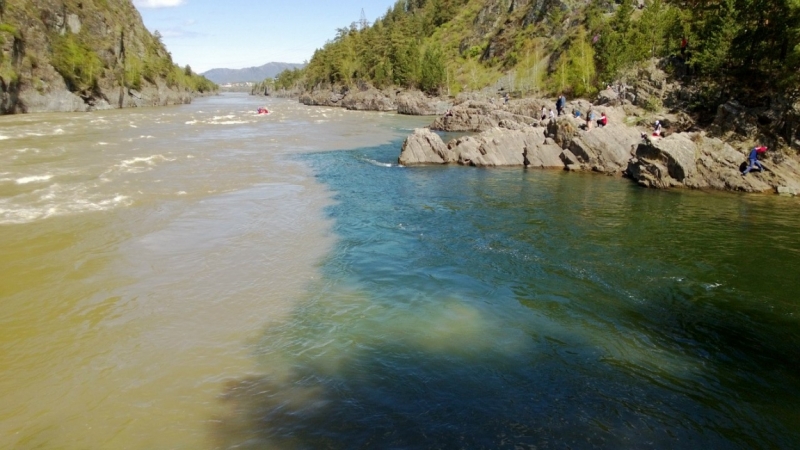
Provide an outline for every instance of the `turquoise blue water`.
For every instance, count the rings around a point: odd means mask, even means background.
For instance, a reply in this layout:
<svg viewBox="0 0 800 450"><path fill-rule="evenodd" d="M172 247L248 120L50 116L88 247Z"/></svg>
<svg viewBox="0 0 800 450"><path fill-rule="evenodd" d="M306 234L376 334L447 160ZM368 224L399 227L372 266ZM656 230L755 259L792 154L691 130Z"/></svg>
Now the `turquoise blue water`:
<svg viewBox="0 0 800 450"><path fill-rule="evenodd" d="M785 197L642 189L627 180L597 175L534 170L445 167L398 168L399 141L379 147L303 156L336 201L327 210L338 241L289 324L270 328L254 347L265 373L233 383L227 395L237 413L220 429L225 441L235 434L241 447L351 448L800 448L800 200ZM278 362L291 368L286 374L269 373Z"/></svg>

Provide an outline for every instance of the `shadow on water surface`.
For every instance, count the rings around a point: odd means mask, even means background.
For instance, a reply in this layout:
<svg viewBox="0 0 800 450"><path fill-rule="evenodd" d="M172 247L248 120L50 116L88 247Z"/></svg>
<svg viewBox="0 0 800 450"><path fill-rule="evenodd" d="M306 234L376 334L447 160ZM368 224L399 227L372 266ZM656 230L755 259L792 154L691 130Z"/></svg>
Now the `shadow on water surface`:
<svg viewBox="0 0 800 450"><path fill-rule="evenodd" d="M394 166L398 144L356 151L308 155L307 160L334 193L337 203L328 209L340 242L322 266L324 275L288 322L269 327L254 348L262 373L231 382L221 398L228 412L217 421L212 435L220 448L794 448L800 444L800 360L796 270L799 259L796 202L790 199L642 190L621 179L551 172L451 167L407 169ZM763 247L742 246L756 229Z"/></svg>

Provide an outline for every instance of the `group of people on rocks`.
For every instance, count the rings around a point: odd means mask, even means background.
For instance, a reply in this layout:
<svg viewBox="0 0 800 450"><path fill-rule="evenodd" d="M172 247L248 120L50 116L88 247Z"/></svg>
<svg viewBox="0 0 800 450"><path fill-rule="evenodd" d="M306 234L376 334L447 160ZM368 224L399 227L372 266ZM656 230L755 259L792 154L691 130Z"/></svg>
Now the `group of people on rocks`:
<svg viewBox="0 0 800 450"><path fill-rule="evenodd" d="M750 171L757 168L763 173L764 169L758 158L766 154L768 147L761 145L752 148L748 156L747 166L745 170L741 172L741 176L746 176ZM660 138L664 136L663 126L660 120L656 120L653 126L652 137ZM585 119L586 123L585 127L586 131L590 130L594 121L594 111L590 108L587 113ZM562 113L566 102L562 93L556 102L559 117ZM603 111L600 118L596 121L597 127L605 127L608 123L608 118ZM572 114L574 118L581 118L582 114L579 109L573 109ZM688 45L684 39L681 46L682 50ZM545 109L543 106L542 112L543 121L545 117L544 113ZM642 138L646 138L647 134L642 132ZM550 115L553 119L553 113L550 109Z"/></svg>
<svg viewBox="0 0 800 450"><path fill-rule="evenodd" d="M752 148L748 156L747 165L746 169L741 172L742 177L757 167L762 173L765 169L758 159L760 155L764 155L769 148L763 145ZM565 96L561 93L555 103L556 111L542 106L541 113L541 120L543 121L548 119L553 120L557 117L565 114L566 100ZM605 112L601 112L600 118L595 121L595 113L590 107L585 116L585 130L589 132L594 125L600 128L608 126L608 118ZM663 125L660 120L655 120L650 137L660 138L664 136L664 132ZM581 119L583 115L579 109L572 109L572 116L577 119ZM453 116L453 110L448 110L443 116L448 117ZM504 103L508 103L509 97L507 93L503 96ZM641 133L643 139L648 137L648 133ZM687 42L682 42L682 49L687 46Z"/></svg>

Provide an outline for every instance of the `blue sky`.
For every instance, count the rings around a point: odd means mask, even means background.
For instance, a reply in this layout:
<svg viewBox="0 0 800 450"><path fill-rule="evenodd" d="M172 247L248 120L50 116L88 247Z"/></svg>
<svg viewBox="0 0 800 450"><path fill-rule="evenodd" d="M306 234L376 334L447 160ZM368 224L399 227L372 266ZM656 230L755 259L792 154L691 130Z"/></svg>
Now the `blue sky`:
<svg viewBox="0 0 800 450"><path fill-rule="evenodd" d="M242 68L262 65L269 62L301 63L311 58L313 52L335 36L336 30L360 19L362 9L370 22L383 15L396 0L226 0L133 0L150 32L158 30L177 65L190 65L195 72L204 72L213 68Z"/></svg>

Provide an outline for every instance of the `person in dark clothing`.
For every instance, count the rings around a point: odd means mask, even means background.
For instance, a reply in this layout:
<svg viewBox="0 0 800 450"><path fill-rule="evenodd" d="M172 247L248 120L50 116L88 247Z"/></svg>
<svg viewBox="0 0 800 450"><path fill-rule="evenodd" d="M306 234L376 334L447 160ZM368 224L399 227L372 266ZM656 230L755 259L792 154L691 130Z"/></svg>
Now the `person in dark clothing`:
<svg viewBox="0 0 800 450"><path fill-rule="evenodd" d="M763 154L769 149L765 146L758 146L753 148L750 152L748 157L749 165L742 174L743 177L748 173L757 166L762 173L764 169L762 165L758 160L758 155Z"/></svg>
<svg viewBox="0 0 800 450"><path fill-rule="evenodd" d="M556 103L557 115L561 116L566 103L566 99L562 93L558 98Z"/></svg>

